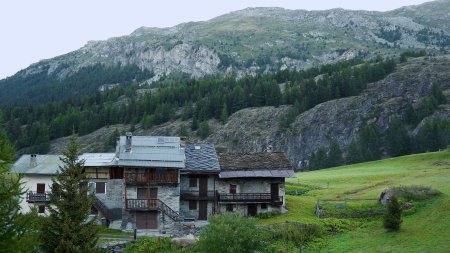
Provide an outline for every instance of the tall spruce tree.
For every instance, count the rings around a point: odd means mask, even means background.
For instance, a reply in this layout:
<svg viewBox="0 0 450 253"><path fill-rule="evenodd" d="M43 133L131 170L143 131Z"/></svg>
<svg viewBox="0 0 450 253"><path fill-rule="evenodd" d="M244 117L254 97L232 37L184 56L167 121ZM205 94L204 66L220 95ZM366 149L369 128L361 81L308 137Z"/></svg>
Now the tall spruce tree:
<svg viewBox="0 0 450 253"><path fill-rule="evenodd" d="M328 167L334 167L342 165L343 161L342 160L342 152L336 140L332 140L330 147L330 148L327 159Z"/></svg>
<svg viewBox="0 0 450 253"><path fill-rule="evenodd" d="M351 164L358 163L363 161L361 150L358 143L355 139L352 139L352 140L347 150L346 158L346 162L347 164Z"/></svg>
<svg viewBox="0 0 450 253"><path fill-rule="evenodd" d="M389 231L398 231L402 222L401 216L402 212L402 210L399 202L396 196L391 196L391 197L388 202L387 205L386 211L383 218L383 224L385 228Z"/></svg>
<svg viewBox="0 0 450 253"><path fill-rule="evenodd" d="M405 155L410 153L411 147L411 142L406 129L402 122L395 116L391 121L388 129L385 136L388 147L389 153L393 156L398 156Z"/></svg>
<svg viewBox="0 0 450 253"><path fill-rule="evenodd" d="M16 219L19 211L19 197L22 193L20 181L20 177L13 175L9 175L8 172L14 157L14 150L7 137L4 131L0 128L0 252L16 252L19 241L18 234L19 229L16 223ZM1 113L0 115L0 127L1 125Z"/></svg>
<svg viewBox="0 0 450 253"><path fill-rule="evenodd" d="M364 161L371 161L380 159L381 155L381 150L380 152L381 145L380 140L380 136L375 126L373 125L367 125L363 127L362 128L360 132L360 140L359 140L361 152L363 157Z"/></svg>
<svg viewBox="0 0 450 253"><path fill-rule="evenodd" d="M84 167L84 161L79 160L80 147L75 136L71 136L70 142L61 159L63 164L60 168L60 172L52 179L53 183L52 190L50 194L50 203L48 207L50 214L46 220L42 229L40 238L42 242L42 252L69 252L73 253L84 252L96 252L96 244L98 240L96 221L95 219L89 219L89 215L93 201L93 195L89 194L86 185L88 179Z"/></svg>

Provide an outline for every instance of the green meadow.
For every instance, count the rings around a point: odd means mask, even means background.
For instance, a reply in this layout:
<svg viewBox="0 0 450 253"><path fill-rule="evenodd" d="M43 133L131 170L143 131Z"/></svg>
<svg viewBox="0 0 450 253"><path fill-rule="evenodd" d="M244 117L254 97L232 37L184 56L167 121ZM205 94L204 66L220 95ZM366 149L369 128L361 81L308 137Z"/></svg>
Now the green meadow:
<svg viewBox="0 0 450 253"><path fill-rule="evenodd" d="M291 221L306 223L322 224L327 223L339 223L348 224L347 228L322 238L320 242L313 247L314 251L327 252L450 252L450 151L418 154L371 162L351 165L310 172L298 172L295 178L286 179L286 191L295 191L310 190L302 195L287 195L286 200L288 212L268 219L261 219L262 224L270 224ZM382 219L378 217L360 219L345 218L333 219L318 219L315 213L316 199L368 199L377 198L384 189L394 186L427 186L442 192L440 196L421 201L413 201L413 211L404 212L402 226L399 232L386 232L382 225ZM349 205L365 205L370 204L377 205L376 201L362 203L349 201Z"/></svg>

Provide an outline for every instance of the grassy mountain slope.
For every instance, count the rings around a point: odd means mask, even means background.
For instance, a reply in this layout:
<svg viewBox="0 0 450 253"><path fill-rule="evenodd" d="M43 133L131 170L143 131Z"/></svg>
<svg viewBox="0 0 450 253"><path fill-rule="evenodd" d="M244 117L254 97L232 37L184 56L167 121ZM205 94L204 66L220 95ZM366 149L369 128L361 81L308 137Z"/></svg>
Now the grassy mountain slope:
<svg viewBox="0 0 450 253"><path fill-rule="evenodd" d="M322 222L313 214L317 198L377 198L383 190L389 187L404 185L416 185L429 186L442 192L441 196L428 201L413 214L408 216L404 216L401 230L397 233L386 233L379 218L358 221L358 226L353 230L345 232L334 237L326 238L326 242L321 251L326 252L447 252L450 232L450 175L450 151L426 153L340 167L311 172L297 173L295 178L287 180L287 188L306 185L319 188L310 191L304 195L298 196L287 196L287 207L289 211L285 214L262 221L266 223L275 223L289 221L299 221L305 223L318 223Z"/></svg>

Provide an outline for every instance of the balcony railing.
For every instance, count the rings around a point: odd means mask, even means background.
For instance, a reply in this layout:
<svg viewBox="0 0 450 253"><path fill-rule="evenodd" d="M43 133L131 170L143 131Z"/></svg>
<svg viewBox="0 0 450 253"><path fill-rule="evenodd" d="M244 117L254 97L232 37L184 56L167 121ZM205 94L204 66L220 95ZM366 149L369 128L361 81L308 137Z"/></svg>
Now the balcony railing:
<svg viewBox="0 0 450 253"><path fill-rule="evenodd" d="M178 173L144 173L130 172L126 172L125 175L125 180L127 184L177 184L178 182Z"/></svg>
<svg viewBox="0 0 450 253"><path fill-rule="evenodd" d="M180 197L184 200L214 200L216 196L214 191L201 192L197 191L189 191L181 190Z"/></svg>
<svg viewBox="0 0 450 253"><path fill-rule="evenodd" d="M127 199L126 202L126 209L133 210L158 210L158 199Z"/></svg>
<svg viewBox="0 0 450 253"><path fill-rule="evenodd" d="M174 210L162 201L158 199L127 199L126 202L126 209L129 210L140 211L144 211L155 210L160 211L169 216L172 220L176 221L180 221L180 217L179 213Z"/></svg>
<svg viewBox="0 0 450 253"><path fill-rule="evenodd" d="M26 201L29 202L45 202L50 201L49 192L40 193L33 191L29 191L27 192Z"/></svg>
<svg viewBox="0 0 450 253"><path fill-rule="evenodd" d="M270 203L275 205L279 205L283 203L283 197L281 196L273 196L269 193L237 193L235 194L219 194L218 197L218 201L221 202L230 202L251 203Z"/></svg>

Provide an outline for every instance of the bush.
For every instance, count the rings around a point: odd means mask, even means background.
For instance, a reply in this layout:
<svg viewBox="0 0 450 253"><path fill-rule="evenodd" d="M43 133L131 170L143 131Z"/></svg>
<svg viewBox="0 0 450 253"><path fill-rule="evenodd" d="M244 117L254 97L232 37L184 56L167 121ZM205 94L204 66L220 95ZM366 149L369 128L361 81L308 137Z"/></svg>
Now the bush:
<svg viewBox="0 0 450 253"><path fill-rule="evenodd" d="M393 187L392 190L395 196L406 200L409 201L413 200L418 201L423 200L430 199L441 194L441 192L432 188L423 186L418 186L412 185L414 186L403 186Z"/></svg>
<svg viewBox="0 0 450 253"><path fill-rule="evenodd" d="M284 223L272 225L269 229L274 239L286 242L293 242L296 246L300 246L305 244L310 241L314 238L322 236L322 230L320 226L314 224L292 223Z"/></svg>
<svg viewBox="0 0 450 253"><path fill-rule="evenodd" d="M387 208L385 214L383 218L383 222L384 228L385 228L389 231L398 231L402 222L401 216L402 212L400 204L396 196L391 196L387 205Z"/></svg>
<svg viewBox="0 0 450 253"><path fill-rule="evenodd" d="M127 245L127 246L124 251L126 253L144 253L151 252L166 253L179 252L183 252L183 250L172 243L170 238L160 237L162 238L146 238L142 239L135 243Z"/></svg>
<svg viewBox="0 0 450 253"><path fill-rule="evenodd" d="M252 218L243 218L242 216L234 214L227 213L225 214L212 216L210 220L210 224L202 230L198 244L196 249L200 252L211 253L231 253L238 252L242 253L262 251L265 248L268 235L265 231L256 227L256 220Z"/></svg>

